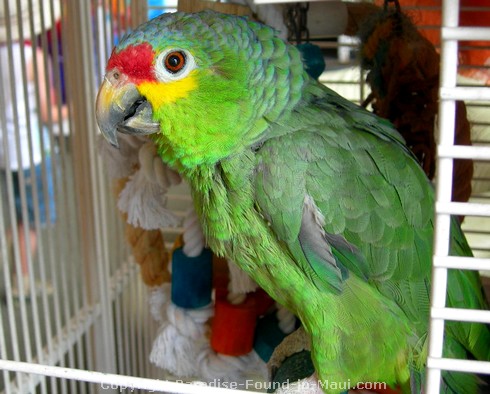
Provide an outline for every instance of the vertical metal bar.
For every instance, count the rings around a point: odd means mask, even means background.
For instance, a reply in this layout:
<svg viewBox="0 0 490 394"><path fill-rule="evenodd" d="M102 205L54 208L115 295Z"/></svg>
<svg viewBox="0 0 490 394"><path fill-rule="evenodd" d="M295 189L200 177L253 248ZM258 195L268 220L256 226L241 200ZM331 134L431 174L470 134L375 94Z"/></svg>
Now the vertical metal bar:
<svg viewBox="0 0 490 394"><path fill-rule="evenodd" d="M140 304L148 306L145 308L141 308L143 315L141 319L141 335L142 339L141 343L142 361L142 368L143 372L142 376L146 377L150 377L149 365L148 362L150 353L148 344L149 340L150 330L152 319L149 313L148 302L148 290L139 278L137 279L140 280ZM144 325L143 322L147 322Z"/></svg>
<svg viewBox="0 0 490 394"><path fill-rule="evenodd" d="M81 289L81 308L78 310L87 310L91 307L93 299L93 295L91 283L93 282L92 266L87 261L88 257L80 249L80 267L79 276L82 280ZM93 337L93 332L87 332L82 341L83 345L84 364L85 368L89 370L96 370L96 363L94 354ZM63 30L63 36L69 38L63 41L64 52L67 60L69 59L72 47L72 43L78 42L78 32L82 27L78 27L76 32L71 28L67 28ZM84 235L85 227L89 227L86 222L84 226L77 226L77 229L82 229L77 238L77 244L81 244L82 249L89 243L84 241L85 237ZM77 146L78 142L77 138L72 138L72 145L77 148L72 150L72 153L81 148ZM85 387L90 393L94 393L95 385L86 384ZM84 211L78 207L75 210L79 216L84 215ZM78 177L78 172L75 166L72 173L73 178ZM71 130L74 130L75 121L71 116ZM71 16L67 19L66 27L70 25ZM67 88L69 90L69 78L66 78ZM74 197L80 192L74 188L76 194L72 196ZM76 49L82 51L80 46ZM73 17L77 18L75 14Z"/></svg>
<svg viewBox="0 0 490 394"><path fill-rule="evenodd" d="M56 194L58 216L57 221L57 230L50 239L55 239L56 248L51 247L52 252L50 258L53 280L56 285L54 298L56 330L61 334L61 327L70 321L72 313L70 308L72 304L78 305L74 300L78 294L77 286L72 287L69 282L79 286L76 273L71 279L67 272L67 266L64 262L63 256L65 249L73 251L73 255L65 257L69 261L73 261L76 249L69 246L71 241L67 235L73 233L68 228L70 222L68 219L73 211L67 203L71 198L67 196L69 186L72 182L70 176L66 173L69 166L67 149L65 139L67 125L63 118L62 104L64 93L62 89L62 81L60 73L60 58L59 49L61 44L55 18L54 3L59 0L50 1L52 31L51 32L52 72L53 76L50 80L57 99L55 111L48 110L48 116L51 120L48 125L52 151L52 160L60 164L54 174L54 186ZM75 366L74 355L75 348L81 346L79 341L74 348L68 348L68 362L69 366ZM65 380L60 382L63 392L67 390L67 384ZM61 366L65 364L64 354L60 353L59 357ZM71 380L69 389L73 392L75 385ZM55 123L51 117L52 113L59 119ZM54 134L55 127L58 133L56 140ZM46 40L43 40L43 47L47 47ZM79 265L73 262L73 268ZM78 310L75 305L74 314Z"/></svg>
<svg viewBox="0 0 490 394"><path fill-rule="evenodd" d="M114 19L116 22L116 33L117 41L118 43L121 39L122 33L123 32L124 16L123 10L121 7L121 0L117 0L114 2L113 0L112 7L113 5L113 10L116 14Z"/></svg>
<svg viewBox="0 0 490 394"><path fill-rule="evenodd" d="M41 114L41 95L49 94L51 85L49 76L48 57L46 42L46 34L45 27L53 20L48 21L45 17L45 11L51 11L51 7L49 4L47 9L38 0L35 3L30 1L30 15L29 22L32 41L35 87L35 97L38 121L34 123L38 129L34 131L40 134L42 181L42 192L44 201L48 202L44 207L46 211L47 226L51 226L51 208L49 201L51 197L48 191L46 165L51 159L45 154L47 147L45 143L50 144L47 146L53 146L52 141L46 141ZM52 262L52 253L46 254L44 250L44 237L42 237L39 209L37 205L38 199L38 190L34 187L34 196L36 202L35 213L38 263L36 267L42 284L46 283L45 256L47 256L47 261ZM42 292L41 296L41 300L43 311L46 341L48 354L52 354L53 346L52 341L53 333L46 292ZM35 29L34 18L39 19L42 30L40 35L41 43L39 48ZM39 362L46 362L43 357L43 343L40 343L37 350ZM41 389L43 393L48 392L44 378L41 382ZM37 292L37 287L36 276L32 275L34 279L31 284L32 288ZM52 246L51 237L46 237L48 245L48 252L52 251ZM56 393L55 379L51 378L51 382L53 387L50 391ZM38 312L34 319L35 324L40 324ZM47 91L41 91L39 83L43 83ZM48 115L50 115L51 107L50 101L48 98ZM38 68L41 64L44 72L40 75ZM32 304L36 310L37 297ZM36 9L40 13L36 15L34 13ZM34 184L37 184L35 177ZM37 8L32 7L37 4ZM50 123L51 117L47 123Z"/></svg>
<svg viewBox="0 0 490 394"><path fill-rule="evenodd" d="M148 317L145 312L145 308L138 307L144 302L143 291L142 291L144 285L140 277L136 276L135 280L136 280L137 293L135 309L136 313L137 331L138 344L137 342L138 358L138 364L139 370L137 376L145 376L145 372L144 351L145 351L144 344L144 339L145 335L143 321L147 321Z"/></svg>
<svg viewBox="0 0 490 394"><path fill-rule="evenodd" d="M124 348L125 370L127 375L131 374L131 367L130 362L131 358L130 347L130 328L131 320L129 315L128 317L128 310L127 306L129 302L130 298L127 293L129 292L123 292L122 295L122 302L125 307L123 309L123 316L124 324L123 322L124 334L123 338L124 340Z"/></svg>
<svg viewBox="0 0 490 394"><path fill-rule="evenodd" d="M20 296L20 317L23 336L23 341L25 348L25 358L28 362L32 360L31 356L32 352L31 341L29 335L28 320L22 276L17 275L22 271L20 261L19 239L17 233L18 229L17 220L15 216L15 209L12 196L14 195L12 181L12 175L10 170L10 166L7 166L7 185L9 193L13 245L14 253L15 269L17 276L17 284ZM13 48L12 32L8 23L7 25L8 68L9 75L14 75L15 70L13 59L14 55ZM13 116L15 132L16 150L17 158L21 160L19 128L19 120L18 109L14 105L11 110L15 111ZM14 78L12 78L10 86L11 102L16 104L17 100L17 94L14 84ZM11 322L15 320L14 309L11 294L7 301L9 305L9 309ZM21 187L21 200L24 207L23 214L24 218L27 216L25 210L25 203L26 199L25 192L25 188ZM18 348L19 343L18 338L14 345L14 354L19 360L20 352ZM17 373L17 384L20 389L23 389L22 376ZM25 184L23 177L23 172L19 170L19 180L21 185ZM11 159L9 156L8 146L5 146L6 158L8 164ZM8 2L6 0L4 4L6 13L10 13ZM22 31L20 31L18 36L22 37ZM19 168L22 169L22 163L20 162ZM15 5L19 10L19 3Z"/></svg>
<svg viewBox="0 0 490 394"><path fill-rule="evenodd" d="M3 267L3 273L6 283L5 290L7 291L7 295L11 292L10 285L10 281L6 278L10 278L8 250L8 244L6 232L6 224L4 218L4 206L5 202L0 202L1 206L0 207L0 256ZM5 328L7 328L7 322L4 321L4 312L0 314L0 357L3 359L9 359L7 348L7 343L5 335ZM9 372L3 369L2 373L5 390L7 394L11 392L11 388ZM6 129L5 115L4 111L0 111L0 134ZM3 89L0 89L0 106L4 109ZM4 188L2 176L0 179L0 194L2 197L5 195L2 189ZM5 318L9 319L11 314L9 313L5 313ZM2 73L2 62L0 62L0 73Z"/></svg>
<svg viewBox="0 0 490 394"><path fill-rule="evenodd" d="M55 198L59 226L60 217L68 216L68 212L62 212L58 192L51 198L48 181L47 165L51 165L50 178L51 186L54 191L59 190L57 173L63 170L64 166L58 166L59 162L56 160L58 148L53 133L55 125L53 116L58 116L58 129L62 131L62 116L59 101L55 109L51 99L51 93L56 90L58 98L60 93L57 41L55 2L59 8L58 0L51 0L47 6L44 2L37 0L37 5L40 12L39 16L43 30L40 35L40 44L43 54L42 60L44 73L38 77L44 79L45 92L38 91L38 104L41 100L40 95L46 95L47 120L40 122L42 135L43 169L42 175L43 181L44 201ZM47 293L42 294L42 298L45 320L48 354L53 354L53 345L51 340L53 336L52 319L58 335L62 335L62 326L69 321L69 315L63 323L61 312L61 303L65 307L69 305L70 293L64 293L63 297L59 296L58 277L62 277L65 270L65 265L60 259L59 251L64 243L54 237L60 233L53 229L54 223L51 223L51 207L48 203L46 207L47 226L44 230L46 236L41 239L39 254L40 260L40 277L42 282L46 283L46 272L50 273L51 282L54 287L52 297L54 309L52 315L50 312ZM50 61L48 33L43 26L50 26L51 32L51 38L55 40L52 56L54 63ZM57 357L61 366L65 365L64 361L63 346L56 346L59 352ZM57 392L58 386L56 379L52 378L50 392ZM66 381L61 380L59 384L63 393L67 392ZM44 252L44 238L46 238L46 252ZM68 350L69 358L72 352L70 347ZM51 153L45 154L48 148ZM45 141L49 146L44 146ZM41 108L40 103L37 108Z"/></svg>
<svg viewBox="0 0 490 394"><path fill-rule="evenodd" d="M94 337L94 355L97 355L95 369L109 372L115 370L114 353L113 325L110 301L108 297L107 275L108 255L104 231L105 213L100 205L104 200L103 191L99 190L103 184L102 175L99 170L100 165L95 146L96 125L93 112L93 100L95 96L95 84L93 72L94 63L94 45L92 41L91 12L89 2L79 1L66 8L67 21L70 25L71 34L66 39L75 40L73 47L67 44L68 52L66 58L75 63L72 71L67 62L67 82L73 91L80 92L73 99L73 103L78 111L73 113L74 120L73 124L76 128L73 133L74 142L77 147L74 151L75 173L79 181L76 186L78 195L85 196L78 204L81 222L81 241L83 246L82 251L86 274L87 283L93 284L89 291L88 296L90 302L100 302L102 313L100 324L96 324L97 333Z"/></svg>
<svg viewBox="0 0 490 394"><path fill-rule="evenodd" d="M73 293L73 311L88 310L90 306L91 293L89 289L92 282L89 271L86 265L87 258L82 250L87 242L82 241L82 234L88 224L79 225L81 215L83 215L77 203L77 196L80 191L81 187L74 187L77 183L76 179L79 172L81 163L77 159L76 153L79 148L73 132L76 120L72 115L77 105L71 103L72 98L68 102L68 117L70 121L70 152L62 153L61 160L69 164L70 171L65 171L63 181L63 194L67 196L67 205L72 217L77 217L76 225L73 225L71 220L65 220L65 226L70 229L62 236L68 235L68 250L64 253L77 251L75 255L65 255L66 261L75 261L76 270L72 271L70 281ZM76 61L70 62L70 53L73 48L78 51L82 49L74 46L78 38L72 27L73 23L77 24L76 31L83 29L78 24L79 22L77 12L69 12L73 5L61 3L62 8L63 22L61 26L63 59L66 92L75 91L70 89L70 79L66 70L71 68L75 74L78 66ZM93 349L88 331L77 344L77 365L90 370L95 370L94 362ZM92 385L82 384L82 393L86 393ZM76 127L79 132L84 132L84 125ZM62 292L66 292L69 287L66 283ZM70 315L68 310L66 316L68 320Z"/></svg>
<svg viewBox="0 0 490 394"><path fill-rule="evenodd" d="M0 355L2 359L8 359L7 350L6 351L7 341L5 340L4 323L3 314L0 314ZM2 371L4 389L6 393L10 393L12 389L9 374L9 372L5 370ZM2 221L0 219L0 225Z"/></svg>
<svg viewBox="0 0 490 394"><path fill-rule="evenodd" d="M41 163L45 163L47 159L45 152L46 148L40 113L41 106L40 104L42 92L39 86L39 82L42 77L44 85L49 88L50 84L49 81L47 59L47 51L43 43L42 51L42 58L39 60L39 54L34 26L34 8L30 9L30 25L32 40L32 45L34 70L34 76L36 91L35 97L38 116L37 127L38 125L41 141L41 155L42 159ZM46 281L44 242L41 236L41 226L38 214L36 217L36 235L37 239L38 269L40 274L40 278L43 284L47 282ZM42 303L48 353L52 353L53 345L51 339L53 334L48 306L47 294L44 291L42 295ZM47 184L45 166L43 165L42 177L44 194L44 200L49 201L50 198L47 192ZM41 11L39 16L41 21L41 25L45 27L44 12ZM39 75L38 68L40 60L42 63L42 67L44 71L44 75ZM48 226L50 223L50 207L47 203L47 211ZM44 394L46 391L46 383L43 379L41 389ZM35 187L35 201L38 202L37 189ZM40 354L39 362L46 362ZM41 40L45 41L44 34L41 34ZM43 10L38 1L39 10ZM35 281L33 285L36 292L36 285ZM38 349L38 355L43 350ZM30 7L34 6L31 2ZM34 184L38 184L36 180ZM39 210L38 206L35 210Z"/></svg>
<svg viewBox="0 0 490 394"><path fill-rule="evenodd" d="M456 86L457 64L457 55L458 45L457 41L449 41L443 40L441 44L441 66L440 89ZM451 100L440 100L439 111L439 146L453 146L455 123L455 102ZM436 183L436 207L438 202L451 202L453 160L449 158L437 158L438 173ZM434 244L434 257L448 256L449 251L450 227L450 215L438 213L436 208ZM446 302L447 276L447 268L432 268L431 308L441 308L445 306ZM445 323L443 319L431 319L429 335L429 358L442 358ZM458 0L444 0L442 12L442 28L449 26L457 26L459 18L459 7ZM426 390L428 394L440 393L441 369L429 368L427 374Z"/></svg>
<svg viewBox="0 0 490 394"><path fill-rule="evenodd" d="M2 177L2 184L0 184L0 188L2 199L6 196L8 201L2 201L0 223L1 227L0 240L4 284L6 293L6 323L2 322L2 331L5 331L3 327L7 328L10 335L10 340L12 347L13 359L20 360L18 345L19 340L17 336L16 321L13 311L11 275L10 268L9 243L9 238L7 226L4 216L4 208L9 208L11 213L12 204L8 207L6 206L11 199L12 191L12 179L6 165L5 173ZM9 162L7 126L6 111L0 111L0 129L2 144L1 148L5 153L5 163ZM7 108L6 102L5 92L3 88L0 91L0 108ZM7 392L10 392L11 387L8 373L5 370L3 374ZM7 346L1 346L2 358L9 359ZM0 74L4 75L9 71L4 68L4 61L0 61ZM5 0L3 6L7 13L9 5L5 5ZM10 33L9 26L7 26L7 37ZM19 374L16 372L16 379L19 380ZM1 190L6 187L6 190ZM8 64L5 65L9 68Z"/></svg>
<svg viewBox="0 0 490 394"><path fill-rule="evenodd" d="M115 299L114 304L116 324L116 333L115 331L116 339L117 350L118 366L118 370L117 370L119 374L126 374L124 360L123 337L123 324L121 314L122 305L121 304L121 297L117 296Z"/></svg>
<svg viewBox="0 0 490 394"><path fill-rule="evenodd" d="M113 11L112 2L109 0L104 4L104 11L106 11L105 17L105 22L108 26L110 30L109 31L110 43L109 47L111 48L115 46L116 42L116 38L117 34L115 34L114 18L115 18ZM107 14L108 11L108 16Z"/></svg>
<svg viewBox="0 0 490 394"><path fill-rule="evenodd" d="M136 373L136 359L137 361L136 352L136 343L135 345L136 337L135 326L134 303L135 295L134 293L135 283L130 283L129 286L128 291L130 295L126 308L128 309L129 329L129 357L131 361L130 366L130 374L133 375Z"/></svg>
<svg viewBox="0 0 490 394"><path fill-rule="evenodd" d="M92 0L92 8L94 11L96 21L94 24L94 43L97 49L98 56L96 58L96 64L95 68L96 72L96 83L99 85L101 82L105 71L105 67L104 60L107 58L105 26L104 21L104 12L102 7L97 0Z"/></svg>

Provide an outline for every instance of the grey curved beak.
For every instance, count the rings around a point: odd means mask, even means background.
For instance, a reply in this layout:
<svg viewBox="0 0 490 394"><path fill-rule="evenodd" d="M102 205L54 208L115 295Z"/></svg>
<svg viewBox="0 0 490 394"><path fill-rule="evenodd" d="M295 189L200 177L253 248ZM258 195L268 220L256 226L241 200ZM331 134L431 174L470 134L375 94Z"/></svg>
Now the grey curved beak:
<svg viewBox="0 0 490 394"><path fill-rule="evenodd" d="M131 83L115 83L114 78L106 75L103 82L100 86L96 101L96 117L98 125L103 135L114 147L118 147L117 134L119 125L120 125L134 114L134 105L141 97L135 85Z"/></svg>

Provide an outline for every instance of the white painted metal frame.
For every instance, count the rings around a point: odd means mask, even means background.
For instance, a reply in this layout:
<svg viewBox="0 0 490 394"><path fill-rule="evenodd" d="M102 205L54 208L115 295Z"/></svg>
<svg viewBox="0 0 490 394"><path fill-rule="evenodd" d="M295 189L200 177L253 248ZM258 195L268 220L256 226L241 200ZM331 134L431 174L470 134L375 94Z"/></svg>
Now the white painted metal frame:
<svg viewBox="0 0 490 394"><path fill-rule="evenodd" d="M434 249L430 331L426 389L426 394L439 394L441 385L441 370L490 374L490 362L449 359L443 357L444 329L446 320L490 323L490 311L466 310L446 307L447 276L448 269L487 270L490 266L490 259L448 256L449 250L450 219L451 215L490 216L490 204L462 203L451 202L453 158L472 158L482 160L490 160L490 147L463 147L454 145L455 116L456 100L490 101L490 87L457 87L458 53L458 41L471 39L490 41L490 28L472 27L459 27L459 0L444 0L441 33L441 73L439 119L438 167Z"/></svg>
<svg viewBox="0 0 490 394"><path fill-rule="evenodd" d="M65 15L70 19L72 32L62 38L69 43L67 51L83 71L81 75L74 72L67 76L72 89L78 93L72 104L77 108L71 129L76 135L77 147L86 157L79 156L75 171L82 184L79 189L91 202L79 207L83 226L95 234L69 234L70 227L64 227L57 237L40 246L51 259L41 262L41 272L55 262L51 270L62 279L63 286L56 290L53 311L49 309L46 295L30 304L23 298L17 306L11 296L7 295L7 314L0 314L0 361L5 393L25 393L39 387L41 393L73 393L118 392L122 389L182 393L246 393L241 391L171 382L133 376L158 376L148 361L149 338L154 338L154 328L140 320L136 322L128 308L128 299L144 299L145 289L138 277L137 265L125 258L127 251L123 249L114 258L107 232L108 228L117 229L117 218L111 214L109 190L101 170L103 166L96 154L94 135L93 98L107 57L114 43L114 31L122 32L106 8L97 8L97 4L110 5L110 0L70 0ZM455 100L490 100L490 87L458 87L456 83L458 40L469 39L490 40L490 29L458 27L458 0L445 0L443 17L440 122L441 137L438 149L438 168L435 246L427 388L427 394L439 393L441 370L490 373L490 363L464 360L450 360L442 357L444 324L446 320L490 322L490 312L445 308L447 269L489 270L490 259L448 256L449 224L450 215L490 215L490 204L464 204L450 202L453 158L470 158L490 161L490 146L453 147ZM79 235L90 249L86 257L86 277L78 278L83 290L79 293L67 285L70 281L70 273L55 268L69 263L57 250L62 242L76 247L74 239ZM0 259L7 261L7 238L3 228L3 213L0 209ZM60 179L58 202L64 206L72 204L64 187L69 174L63 173ZM44 326L29 327L28 317L51 314L55 318ZM10 330L14 343L13 354L7 357L6 330ZM133 0L133 16L144 15L142 1ZM97 10L100 24L92 25L90 7ZM17 344L22 339L26 341L28 349L25 356ZM60 75L55 72L56 89L60 91ZM62 161L67 154L68 147L61 144ZM117 7L122 10L129 2L118 0ZM6 278L7 294L13 284ZM33 330L33 338L22 336ZM20 309L20 318L15 318L16 308ZM46 42L41 42L41 46L46 50ZM0 125L6 121L0 115ZM121 234L116 234L116 239L122 240ZM98 45L93 44L93 33ZM17 245L14 254L20 254Z"/></svg>

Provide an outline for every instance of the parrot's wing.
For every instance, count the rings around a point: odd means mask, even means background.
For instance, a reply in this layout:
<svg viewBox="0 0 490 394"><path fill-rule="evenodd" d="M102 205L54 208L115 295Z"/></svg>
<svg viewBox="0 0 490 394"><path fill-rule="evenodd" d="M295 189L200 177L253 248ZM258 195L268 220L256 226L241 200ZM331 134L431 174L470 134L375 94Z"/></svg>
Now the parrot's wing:
<svg viewBox="0 0 490 394"><path fill-rule="evenodd" d="M257 177L257 204L280 240L286 243L294 256L307 262L307 267L337 288L349 272L381 282L392 280L407 280L426 278L430 272L433 206L433 191L427 178L405 146L401 137L390 125L333 93L331 97L318 103L300 118L298 130L265 142L261 149ZM323 249L318 246L321 238L324 242Z"/></svg>
<svg viewBox="0 0 490 394"><path fill-rule="evenodd" d="M404 280L419 280L430 276L432 252L434 191L432 186L413 155L405 145L403 139L389 123L326 89L327 98L319 108L324 117L333 111L345 124L336 124L325 119L311 131L319 136L314 138L324 147L323 155L310 163L306 176L308 181L307 190L325 217L325 230L330 233L341 234L351 243L360 249L368 264L367 276L382 286L390 281L390 286L396 282L397 286Z"/></svg>
<svg viewBox="0 0 490 394"><path fill-rule="evenodd" d="M329 233L324 230L325 222L324 217L307 191L307 181L306 177L309 166L309 162L301 158L301 148L295 144L294 138L287 137L274 140L274 143L266 143L260 150L260 163L256 178L256 197L257 205L275 233L278 239L286 245L292 258L319 289L336 292L342 290L342 283L348 276L350 270L361 277L366 277L367 263L356 247L350 243L340 234Z"/></svg>

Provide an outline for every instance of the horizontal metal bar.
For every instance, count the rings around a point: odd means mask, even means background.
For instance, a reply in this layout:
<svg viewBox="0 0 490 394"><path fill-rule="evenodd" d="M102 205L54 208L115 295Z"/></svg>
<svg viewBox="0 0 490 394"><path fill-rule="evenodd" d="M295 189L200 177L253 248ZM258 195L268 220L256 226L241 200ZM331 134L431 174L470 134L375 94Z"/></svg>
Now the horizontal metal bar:
<svg viewBox="0 0 490 394"><path fill-rule="evenodd" d="M490 28L486 27L442 27L441 30L441 39L444 40L472 41L478 41L476 40L485 41L490 41Z"/></svg>
<svg viewBox="0 0 490 394"><path fill-rule="evenodd" d="M437 148L437 152L439 157L450 158L467 159L482 160L490 160L490 147L484 146L460 146L462 145L454 146L443 146L439 145Z"/></svg>
<svg viewBox="0 0 490 394"><path fill-rule="evenodd" d="M443 358L438 358L428 357L427 364L428 368L445 370L450 371L458 371L470 373L475 373L490 374L490 362L479 361L473 360L462 360Z"/></svg>
<svg viewBox="0 0 490 394"><path fill-rule="evenodd" d="M136 389L142 389L151 390L154 392L162 392L186 394L206 394L223 393L244 394L254 393L254 391L236 390L230 391L228 388L216 387L216 385L196 384L186 384L175 382L130 376L105 373L71 368L67 368L7 360L0 360L0 369L26 373L31 373L65 379L69 378L82 381L100 384L102 389L111 388L117 388L129 391Z"/></svg>
<svg viewBox="0 0 490 394"><path fill-rule="evenodd" d="M435 267L445 268L452 269L477 270L490 270L490 259L481 258L448 256L434 256L433 263Z"/></svg>
<svg viewBox="0 0 490 394"><path fill-rule="evenodd" d="M440 98L443 100L467 100L486 101L490 101L490 88L486 87L463 87L440 87Z"/></svg>
<svg viewBox="0 0 490 394"><path fill-rule="evenodd" d="M490 216L490 204L472 203L450 202L436 202L436 214L464 215L467 216Z"/></svg>
<svg viewBox="0 0 490 394"><path fill-rule="evenodd" d="M490 323L490 311L486 310L465 309L459 308L439 308L431 307L431 318L436 319L441 319L454 321L471 322L486 323Z"/></svg>

